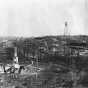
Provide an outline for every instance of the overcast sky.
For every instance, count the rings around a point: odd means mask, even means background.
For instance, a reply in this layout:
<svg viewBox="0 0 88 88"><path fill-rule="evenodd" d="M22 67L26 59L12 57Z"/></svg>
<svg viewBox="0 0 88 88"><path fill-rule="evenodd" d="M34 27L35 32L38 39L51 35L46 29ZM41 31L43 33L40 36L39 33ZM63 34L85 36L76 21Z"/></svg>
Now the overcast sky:
<svg viewBox="0 0 88 88"><path fill-rule="evenodd" d="M82 34L88 34L88 11L87 0L0 0L0 36L22 36L27 37L36 36L53 35L60 35L64 34L64 30L65 26L64 25L65 21L68 21L68 33L77 35Z"/></svg>

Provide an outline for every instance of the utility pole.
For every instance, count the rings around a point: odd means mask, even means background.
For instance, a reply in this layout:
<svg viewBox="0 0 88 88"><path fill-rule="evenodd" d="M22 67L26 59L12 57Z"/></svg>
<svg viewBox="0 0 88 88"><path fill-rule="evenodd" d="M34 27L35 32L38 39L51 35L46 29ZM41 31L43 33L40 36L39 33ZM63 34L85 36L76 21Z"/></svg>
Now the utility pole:
<svg viewBox="0 0 88 88"><path fill-rule="evenodd" d="M39 66L38 63L39 56L38 55L38 51L36 49L36 64L37 70ZM36 71L36 80L38 76L37 72Z"/></svg>
<svg viewBox="0 0 88 88"><path fill-rule="evenodd" d="M67 29L68 25L67 21L65 21L65 26L64 31L64 35L65 37L67 33Z"/></svg>
<svg viewBox="0 0 88 88"><path fill-rule="evenodd" d="M66 20L65 24L64 33L64 43L65 41L64 48L64 55L66 55L66 37L68 28L68 24Z"/></svg>

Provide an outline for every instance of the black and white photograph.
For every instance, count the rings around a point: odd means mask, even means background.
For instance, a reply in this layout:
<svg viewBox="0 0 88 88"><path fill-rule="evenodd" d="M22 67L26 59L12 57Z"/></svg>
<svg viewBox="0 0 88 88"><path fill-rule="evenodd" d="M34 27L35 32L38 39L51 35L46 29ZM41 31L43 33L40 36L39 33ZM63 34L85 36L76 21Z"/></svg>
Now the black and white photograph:
<svg viewBox="0 0 88 88"><path fill-rule="evenodd" d="M0 88L88 88L88 0L0 0Z"/></svg>

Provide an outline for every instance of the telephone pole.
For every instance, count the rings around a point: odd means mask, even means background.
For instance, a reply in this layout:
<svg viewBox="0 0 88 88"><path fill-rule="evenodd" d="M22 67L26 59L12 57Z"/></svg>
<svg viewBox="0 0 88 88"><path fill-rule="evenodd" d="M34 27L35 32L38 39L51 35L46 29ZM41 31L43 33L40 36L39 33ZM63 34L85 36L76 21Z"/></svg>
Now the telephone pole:
<svg viewBox="0 0 88 88"><path fill-rule="evenodd" d="M65 41L64 46L64 55L66 55L66 41L68 28L68 24L66 20L65 22L65 26L64 31L64 43Z"/></svg>

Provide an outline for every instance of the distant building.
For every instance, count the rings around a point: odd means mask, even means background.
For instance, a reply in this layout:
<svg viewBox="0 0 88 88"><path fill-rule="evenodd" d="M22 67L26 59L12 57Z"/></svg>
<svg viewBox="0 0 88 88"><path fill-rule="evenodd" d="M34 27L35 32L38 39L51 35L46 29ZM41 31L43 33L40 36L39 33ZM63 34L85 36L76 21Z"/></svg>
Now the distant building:
<svg viewBox="0 0 88 88"><path fill-rule="evenodd" d="M71 41L67 43L67 45L71 50L71 54L74 55L81 55L85 52L80 52L81 50L85 51L83 50L87 49L87 45L86 42L83 42L71 40Z"/></svg>

